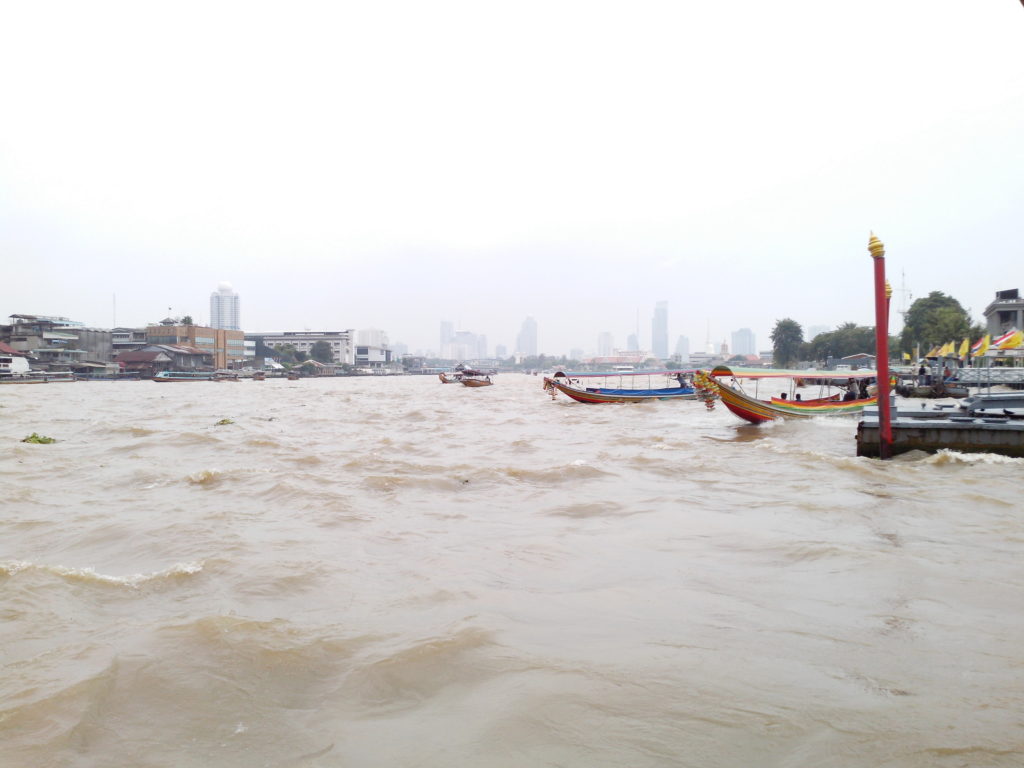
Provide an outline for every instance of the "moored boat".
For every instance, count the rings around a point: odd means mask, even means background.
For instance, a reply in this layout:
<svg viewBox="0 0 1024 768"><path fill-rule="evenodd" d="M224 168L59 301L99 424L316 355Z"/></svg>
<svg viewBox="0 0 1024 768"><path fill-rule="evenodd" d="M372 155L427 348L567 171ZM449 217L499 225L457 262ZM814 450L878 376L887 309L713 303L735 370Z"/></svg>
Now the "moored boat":
<svg viewBox="0 0 1024 768"><path fill-rule="evenodd" d="M875 371L791 371L764 369L732 369L726 366L718 366L709 373L698 377L698 384L714 391L729 410L740 418L755 424L787 418L812 418L818 416L859 415L865 406L877 403L877 396L851 397L851 393L863 391L858 382L874 379L877 375ZM794 391L801 384L817 383L822 386L847 386L848 392L844 400L830 394L807 400L800 399L798 394L793 397L773 397L769 400L758 399L756 391L752 397L742 389L742 380L758 382L763 379L787 380Z"/></svg>
<svg viewBox="0 0 1024 768"><path fill-rule="evenodd" d="M696 400L696 391L691 382L692 370L660 370L662 371L556 372L552 376L544 378L543 387L554 399L559 392L578 402L590 404L640 402L656 400ZM661 386L673 382L672 386Z"/></svg>

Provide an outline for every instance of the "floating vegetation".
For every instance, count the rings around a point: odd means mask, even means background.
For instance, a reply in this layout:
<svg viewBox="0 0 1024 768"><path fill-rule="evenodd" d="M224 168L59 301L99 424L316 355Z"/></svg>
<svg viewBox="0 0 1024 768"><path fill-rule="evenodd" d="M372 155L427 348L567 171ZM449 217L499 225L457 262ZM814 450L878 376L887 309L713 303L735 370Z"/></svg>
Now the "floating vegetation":
<svg viewBox="0 0 1024 768"><path fill-rule="evenodd" d="M229 425L234 423L234 421L228 418L224 418L216 422L215 426Z"/></svg>
<svg viewBox="0 0 1024 768"><path fill-rule="evenodd" d="M39 444L50 444L58 441L54 438L46 436L42 436L35 432L32 433L32 434L22 439L21 442Z"/></svg>

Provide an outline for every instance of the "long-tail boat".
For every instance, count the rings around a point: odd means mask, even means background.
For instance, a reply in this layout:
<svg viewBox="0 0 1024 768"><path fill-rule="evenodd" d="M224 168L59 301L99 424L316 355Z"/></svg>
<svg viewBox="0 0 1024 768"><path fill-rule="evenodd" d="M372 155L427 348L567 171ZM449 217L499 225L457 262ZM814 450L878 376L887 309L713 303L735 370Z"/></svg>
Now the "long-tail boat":
<svg viewBox="0 0 1024 768"><path fill-rule="evenodd" d="M656 400L696 400L696 391L691 382L692 370L659 370L655 371L567 372L559 371L544 379L544 388L554 399L559 392L578 402L590 404L641 402Z"/></svg>
<svg viewBox="0 0 1024 768"><path fill-rule="evenodd" d="M471 369L465 369L461 371L461 382L464 386L471 387L480 387L489 386L493 384L490 373L483 371Z"/></svg>
<svg viewBox="0 0 1024 768"><path fill-rule="evenodd" d="M462 373L456 373L448 374L440 371L438 375L441 382L446 384L449 383L457 383L461 382L462 378Z"/></svg>
<svg viewBox="0 0 1024 768"><path fill-rule="evenodd" d="M727 408L738 417L755 424L787 418L810 418L818 416L859 415L865 406L877 403L877 396L859 397L862 390L858 382L877 378L877 372L868 370L846 371L793 371L766 369L733 369L727 366L717 366L708 374L698 374L697 385L715 392ZM838 395L828 394L803 401L795 390L816 384L825 387L846 386L848 393L843 400ZM767 400L759 399L757 389L763 379L777 383L781 380L788 381L788 388L792 393L784 397L774 396ZM742 384L743 380L755 382L755 393L751 395L745 392Z"/></svg>

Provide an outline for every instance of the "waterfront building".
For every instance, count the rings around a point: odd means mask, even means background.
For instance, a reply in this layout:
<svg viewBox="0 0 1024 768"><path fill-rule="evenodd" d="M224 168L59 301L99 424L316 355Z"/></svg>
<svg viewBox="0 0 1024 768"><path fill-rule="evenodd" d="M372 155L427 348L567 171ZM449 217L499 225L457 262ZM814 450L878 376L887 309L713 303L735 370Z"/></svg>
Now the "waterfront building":
<svg viewBox="0 0 1024 768"><path fill-rule="evenodd" d="M240 298L232 289L231 283L221 282L218 286L218 290L210 295L210 326L215 329L232 330L236 331L240 330Z"/></svg>
<svg viewBox="0 0 1024 768"><path fill-rule="evenodd" d="M10 316L10 324L0 326L0 340L27 357L41 370L67 370L85 374L107 369L113 357L112 334L106 329L86 328L82 323L63 317L36 315L16 314Z"/></svg>
<svg viewBox="0 0 1024 768"><path fill-rule="evenodd" d="M272 349L279 345L292 345L296 351L310 354L313 345L320 341L325 341L330 345L333 363L354 365L356 362L355 339L356 333L354 329L338 331L294 331L245 334L245 340L254 343L254 354L257 349Z"/></svg>
<svg viewBox="0 0 1024 768"><path fill-rule="evenodd" d="M158 325L146 327L147 345L168 345L194 348L211 355L214 367L219 368L241 367L245 360L245 334L239 330L216 329L204 326L180 324L178 320L166 318Z"/></svg>
<svg viewBox="0 0 1024 768"><path fill-rule="evenodd" d="M135 373L144 378L152 378L162 371L196 371L209 370L214 367L214 353L191 346L163 344L148 344L139 349L126 351L117 355L116 362L126 372Z"/></svg>
<svg viewBox="0 0 1024 768"><path fill-rule="evenodd" d="M656 303L654 313L652 320L652 329L651 344L653 357L662 360L668 359L668 301L660 301Z"/></svg>
<svg viewBox="0 0 1024 768"><path fill-rule="evenodd" d="M995 299L983 310L987 326L986 330L993 338L1015 329L1020 330L1024 329L1024 300L1020 296L1018 288L996 292Z"/></svg>

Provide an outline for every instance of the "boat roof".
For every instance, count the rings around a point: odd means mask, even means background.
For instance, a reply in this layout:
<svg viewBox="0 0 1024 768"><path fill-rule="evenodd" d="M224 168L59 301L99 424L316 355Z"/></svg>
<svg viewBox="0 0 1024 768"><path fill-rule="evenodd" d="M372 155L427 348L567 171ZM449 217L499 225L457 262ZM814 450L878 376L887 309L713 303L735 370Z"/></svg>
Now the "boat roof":
<svg viewBox="0 0 1024 768"><path fill-rule="evenodd" d="M644 370L614 371L606 371L602 372L588 371L557 371L553 374L553 378L559 378L561 377L570 378L604 377L637 376L662 375L691 374L695 373L698 369Z"/></svg>
<svg viewBox="0 0 1024 768"><path fill-rule="evenodd" d="M832 370L796 370L757 368L733 368L721 365L715 367L711 372L711 376L753 379L769 378L778 379L791 379L795 378L840 381L845 381L852 379L877 378L877 371L865 369L836 371Z"/></svg>

